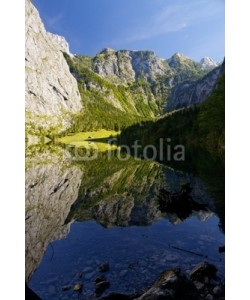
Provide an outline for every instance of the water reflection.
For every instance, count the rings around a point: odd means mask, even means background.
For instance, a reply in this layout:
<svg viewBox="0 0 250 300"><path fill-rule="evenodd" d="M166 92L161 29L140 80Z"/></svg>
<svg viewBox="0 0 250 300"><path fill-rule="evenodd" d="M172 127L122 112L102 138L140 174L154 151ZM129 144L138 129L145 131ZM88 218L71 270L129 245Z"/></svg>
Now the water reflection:
<svg viewBox="0 0 250 300"><path fill-rule="evenodd" d="M42 149L35 147L27 150L26 167L26 181L25 185L26 197L26 236L26 280L29 280L35 269L39 264L50 242L54 240L60 239L66 236L69 230L69 225L64 225L71 206L77 198L82 176L82 172L79 168L72 166L68 159L68 154L61 149L56 147Z"/></svg>
<svg viewBox="0 0 250 300"><path fill-rule="evenodd" d="M224 245L224 238L218 227L219 220L216 216L216 202L208 190L209 185L195 175L164 166L156 162L135 160L121 161L114 156L108 162L104 152L97 160L86 162L77 162L69 151L55 146L49 146L45 148L29 148L26 153L26 280L29 281L34 271L38 267L29 284L44 299L58 299L60 294L65 299L78 299L72 290L66 293L61 291L64 284L74 284L78 272L82 272L85 288L85 295L91 296L94 278L98 273L98 264L108 259L112 266L109 276L113 290L127 293L131 289L140 290L153 281L164 270L169 267L180 266L186 271L204 256L215 262L223 274L224 264L217 247ZM163 190L171 194L178 194L186 182L191 185L190 197L201 207L186 211L184 216L174 209L162 209L159 202ZM177 249L189 250L202 255L200 257ZM117 276L124 279L119 281Z"/></svg>

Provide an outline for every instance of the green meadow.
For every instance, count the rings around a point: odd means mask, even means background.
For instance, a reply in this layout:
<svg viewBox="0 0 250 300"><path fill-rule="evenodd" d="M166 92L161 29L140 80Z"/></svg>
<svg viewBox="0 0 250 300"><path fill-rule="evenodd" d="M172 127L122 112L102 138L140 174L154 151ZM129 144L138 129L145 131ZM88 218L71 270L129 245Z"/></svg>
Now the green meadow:
<svg viewBox="0 0 250 300"><path fill-rule="evenodd" d="M62 137L57 139L57 142L81 148L91 149L99 151L115 150L117 147L116 139L117 137L120 133L119 131L108 130L104 129L100 129L100 130L84 132L80 132L75 134ZM111 140L114 139L116 140Z"/></svg>

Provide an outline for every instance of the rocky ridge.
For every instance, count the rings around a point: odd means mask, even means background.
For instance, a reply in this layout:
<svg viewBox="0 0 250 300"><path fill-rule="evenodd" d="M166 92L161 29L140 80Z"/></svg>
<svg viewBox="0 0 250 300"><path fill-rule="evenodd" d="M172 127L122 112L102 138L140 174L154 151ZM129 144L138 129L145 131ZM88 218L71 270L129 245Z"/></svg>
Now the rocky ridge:
<svg viewBox="0 0 250 300"><path fill-rule="evenodd" d="M133 82L140 78L150 82L154 81L158 76L165 75L169 68L167 64L163 60L156 56L153 51L138 51L124 50L116 51L112 49L106 48L94 57L92 70L101 76L107 79L112 80L117 83L126 83Z"/></svg>
<svg viewBox="0 0 250 300"><path fill-rule="evenodd" d="M201 102L207 98L210 94L220 73L219 69L212 59L206 58L202 59L201 63L195 62L182 54L176 53L169 59L164 59L157 57L153 51L140 51L122 50L116 51L110 48L106 48L92 58L81 56L75 57L70 64L75 65L72 72L79 82L84 81L83 88L93 92L102 93L103 98L109 103L113 105L120 110L134 114L140 115L144 114L138 107L143 103L147 106L148 116L154 117L173 110L195 104ZM110 88L105 88L97 83L98 80L94 80L89 77L86 84L86 75L83 79L76 70L79 64L102 78L110 83L127 90L126 97L133 108L124 107L124 104Z"/></svg>

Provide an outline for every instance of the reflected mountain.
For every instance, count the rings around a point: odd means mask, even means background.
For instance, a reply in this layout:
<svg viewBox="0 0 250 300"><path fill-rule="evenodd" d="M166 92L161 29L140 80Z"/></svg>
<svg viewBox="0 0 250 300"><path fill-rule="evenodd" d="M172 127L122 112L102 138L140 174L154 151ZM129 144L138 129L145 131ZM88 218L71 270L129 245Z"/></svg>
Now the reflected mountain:
<svg viewBox="0 0 250 300"><path fill-rule="evenodd" d="M137 160L133 158L126 161L120 161L114 156L106 163L107 159L104 155L95 161L95 166L91 161L91 168L87 168L88 163L84 163L85 169L77 201L73 204L69 215L66 222L70 222L73 220L81 221L94 220L103 226L108 228L114 226L146 226L163 217L167 218L174 224L178 223L193 215L205 220L210 216L214 210L213 200L203 183L192 175L180 172L153 161ZM185 214L181 217L176 210L162 210L159 202L161 198L161 194L163 190L167 190L173 193L180 191L183 183L188 183L193 187L190 196L197 203L196 207L184 208L182 209Z"/></svg>
<svg viewBox="0 0 250 300"><path fill-rule="evenodd" d="M143 161L137 161L132 158L127 161L120 161L114 156L103 169L99 166L105 166L105 156L95 162L97 173L93 175L93 168L88 172L92 173L87 175L88 180L82 180L82 184L78 198L71 211L67 219L68 223L72 219L80 221L94 219L99 223L106 227L119 226L142 225L148 225L161 216L158 206L156 192L162 187L164 183L162 170L159 164L155 162ZM96 178L102 178L101 182L96 183Z"/></svg>

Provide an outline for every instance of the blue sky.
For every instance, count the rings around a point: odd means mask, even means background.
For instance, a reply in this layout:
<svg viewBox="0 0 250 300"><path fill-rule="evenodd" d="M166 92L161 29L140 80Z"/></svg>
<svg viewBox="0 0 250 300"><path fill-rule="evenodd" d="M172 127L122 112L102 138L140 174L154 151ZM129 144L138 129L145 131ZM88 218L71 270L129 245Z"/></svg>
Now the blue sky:
<svg viewBox="0 0 250 300"><path fill-rule="evenodd" d="M47 30L65 37L69 43L71 52L77 54L94 55L106 47L112 48L116 50L122 49L141 50L152 50L159 56L163 58L169 58L176 52L180 52L195 60L199 61L203 56L208 56L217 61L221 61L224 57L225 46L224 45L224 24L225 20L224 11L224 0L32 0L38 10Z"/></svg>

